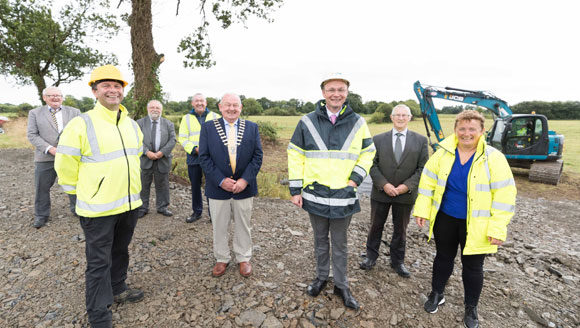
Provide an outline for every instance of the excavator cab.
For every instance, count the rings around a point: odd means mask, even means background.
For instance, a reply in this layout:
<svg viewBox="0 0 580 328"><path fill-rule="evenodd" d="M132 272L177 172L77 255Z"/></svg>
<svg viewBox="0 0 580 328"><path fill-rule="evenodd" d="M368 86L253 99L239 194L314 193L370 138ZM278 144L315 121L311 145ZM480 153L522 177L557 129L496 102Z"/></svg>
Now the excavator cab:
<svg viewBox="0 0 580 328"><path fill-rule="evenodd" d="M516 115L505 118L496 120L487 138L489 144L501 151L506 155L513 155L515 159L531 159L536 155L545 155L548 151L548 135L547 120L545 116L541 115Z"/></svg>

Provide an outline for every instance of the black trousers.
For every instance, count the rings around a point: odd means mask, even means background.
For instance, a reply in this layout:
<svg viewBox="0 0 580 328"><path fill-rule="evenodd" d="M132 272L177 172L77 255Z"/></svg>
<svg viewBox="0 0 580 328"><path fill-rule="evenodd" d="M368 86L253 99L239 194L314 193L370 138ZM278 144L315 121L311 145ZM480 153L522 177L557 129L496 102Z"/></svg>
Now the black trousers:
<svg viewBox="0 0 580 328"><path fill-rule="evenodd" d="M137 221L137 211L133 210L123 213L109 216L92 218L80 217L80 223L85 235L87 268L85 272L86 286L86 307L91 327L111 327L112 321L112 314L109 308L113 302L113 295L117 295L127 290L126 280L129 261L128 247L131 241Z"/></svg>
<svg viewBox="0 0 580 328"><path fill-rule="evenodd" d="M440 211L435 219L434 231L434 235L436 246L436 256L433 265L432 287L435 292L443 293L446 284L453 271L454 261L459 244L464 250L466 239L466 220L452 217ZM464 301L465 305L477 306L481 293L483 285L483 267L485 254L469 255L465 255L461 254L462 270L462 277L464 288Z"/></svg>
<svg viewBox="0 0 580 328"><path fill-rule="evenodd" d="M192 207L193 213L197 214L201 214L203 209L202 196L201 188L202 178L203 171L202 170L201 165L188 165L188 174L190 181L191 185L192 201Z"/></svg>
<svg viewBox="0 0 580 328"><path fill-rule="evenodd" d="M406 233L413 204L385 203L371 199L371 227L368 234L366 246L367 249L366 256L375 261L378 257L383 231L388 215L390 209L392 209L393 232L390 244L390 254L392 266L404 263L406 244Z"/></svg>

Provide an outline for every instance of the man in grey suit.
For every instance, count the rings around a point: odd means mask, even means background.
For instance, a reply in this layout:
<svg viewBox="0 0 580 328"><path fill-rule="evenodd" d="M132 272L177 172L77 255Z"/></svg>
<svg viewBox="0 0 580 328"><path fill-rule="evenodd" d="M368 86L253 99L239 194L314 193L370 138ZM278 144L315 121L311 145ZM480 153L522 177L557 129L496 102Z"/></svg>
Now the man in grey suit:
<svg viewBox="0 0 580 328"><path fill-rule="evenodd" d="M412 208L416 198L418 185L423 168L428 159L428 145L427 138L407 129L408 124L412 117L410 110L406 105L401 104L394 107L390 116L393 123L393 130L375 136L373 140L377 150L370 173L373 183L371 194L371 225L366 244L366 257L360 265L361 270L369 270L373 268L379 255L379 251L383 230L390 208L392 208L393 233L390 245L390 251L391 265L399 275L406 278L410 277L410 273L404 265L404 261L406 242L406 232Z"/></svg>
<svg viewBox="0 0 580 328"><path fill-rule="evenodd" d="M149 203L151 184L154 178L155 182L157 212L165 216L169 217L173 215L167 208L170 202L169 187L169 173L171 169L171 165L172 151L176 143L176 138L174 124L170 121L162 117L162 104L156 100L152 100L147 104L148 116L141 118L137 122L143 133L143 154L141 157L141 177L142 187L140 195L144 205L138 210L138 217L140 218L146 215L149 210Z"/></svg>
<svg viewBox="0 0 580 328"><path fill-rule="evenodd" d="M48 87L43 90L43 99L46 105L34 109L29 112L27 134L29 140L35 148L35 153L34 157L35 165L35 174L34 178L35 186L34 227L38 229L45 225L50 215L51 202L50 197L50 190L56 179L57 175L54 169L54 161L59 138L64 128L71 119L81 114L79 109L67 106L62 106L63 98L62 94L59 88L55 87ZM70 207L71 212L76 215L75 212L76 195L69 195Z"/></svg>

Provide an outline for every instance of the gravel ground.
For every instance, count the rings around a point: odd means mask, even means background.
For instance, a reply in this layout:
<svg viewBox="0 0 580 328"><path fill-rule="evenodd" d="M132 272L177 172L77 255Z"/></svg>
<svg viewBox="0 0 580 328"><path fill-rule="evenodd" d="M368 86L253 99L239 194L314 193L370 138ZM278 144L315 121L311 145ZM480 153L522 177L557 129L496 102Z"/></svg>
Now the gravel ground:
<svg viewBox="0 0 580 328"><path fill-rule="evenodd" d="M304 290L314 275L312 232L306 213L285 201L273 199L255 199L253 212L254 274L249 278L242 278L233 264L221 278L212 278L210 273L213 266L211 224L207 217L191 225L183 221L190 212L189 187L171 183L173 219L150 213L139 221L130 249L131 259L128 282L131 286L145 290L145 299L137 304L113 305L114 327L460 327L463 314L463 291L459 261L446 289L447 304L436 314L426 314L421 306L430 290L431 267L435 251L434 242L426 243L425 234L412 221L409 228L406 264L413 274L410 279L399 278L389 266L386 254L380 257L377 266L370 272L357 269L369 226L370 206L367 196L361 196L362 212L354 216L349 233L349 278L353 294L362 305L359 311L345 310L339 298L333 294L331 285L315 299L307 295ZM66 197L57 185L53 186L51 219L45 228L33 229L33 152L28 149L2 149L0 155L0 327L88 327L84 301L84 237L77 220L68 213ZM486 259L484 287L479 308L481 327L580 327L580 225L577 218L580 207L580 200L553 201L518 196L517 212L510 225L508 240L498 253ZM389 224L384 238L388 239L393 226Z"/></svg>

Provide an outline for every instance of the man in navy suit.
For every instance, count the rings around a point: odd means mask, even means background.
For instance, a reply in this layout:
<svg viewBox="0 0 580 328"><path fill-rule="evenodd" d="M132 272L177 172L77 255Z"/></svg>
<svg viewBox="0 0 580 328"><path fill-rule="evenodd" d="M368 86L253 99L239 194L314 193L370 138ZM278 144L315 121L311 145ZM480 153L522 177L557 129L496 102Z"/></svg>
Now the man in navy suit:
<svg viewBox="0 0 580 328"><path fill-rule="evenodd" d="M258 127L255 123L239 118L242 108L241 100L237 94L228 93L223 96L219 104L219 108L223 118L214 119L202 125L200 135L199 154L202 168L206 177L205 194L209 200L209 207L212 214L214 255L216 259L216 263L211 274L216 278L225 274L227 266L230 261L230 252L228 244L228 233L232 211L234 216L235 228L233 250L241 275L248 278L252 273L252 267L250 263L252 252L251 229L251 218L253 198L258 192L256 178L261 166L263 155Z"/></svg>

